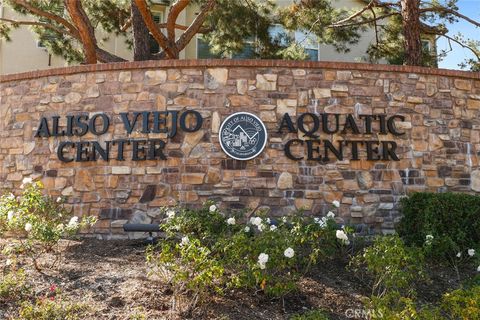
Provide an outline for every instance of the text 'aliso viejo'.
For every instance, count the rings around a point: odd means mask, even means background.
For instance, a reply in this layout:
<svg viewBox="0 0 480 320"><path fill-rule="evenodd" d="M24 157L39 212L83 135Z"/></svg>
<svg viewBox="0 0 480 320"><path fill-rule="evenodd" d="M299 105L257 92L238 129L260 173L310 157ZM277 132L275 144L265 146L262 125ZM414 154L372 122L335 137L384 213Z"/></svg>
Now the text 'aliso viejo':
<svg viewBox="0 0 480 320"><path fill-rule="evenodd" d="M106 141L101 144L97 141L63 141L58 144L57 155L60 161L67 162L79 162L94 161L101 159L106 161L113 159L120 161L126 160L127 145L132 147L128 158L134 161L149 160L167 160L164 150L167 141L160 139L115 139L117 140ZM185 132L196 132L202 127L203 119L199 112L192 110L188 110L180 114L178 111L148 112L150 111L120 113L119 116L126 133L130 134L136 129L145 134L166 134L168 138L172 138L178 133L178 127ZM37 137L81 137L89 133L98 136L107 133L112 123L110 117L104 113L99 113L92 116L86 115L67 115L64 120L57 116L51 117L50 124L46 117L42 118L35 135Z"/></svg>
<svg viewBox="0 0 480 320"><path fill-rule="evenodd" d="M369 135L374 134L400 136L406 134L397 128L396 123L406 120L403 116L399 115L388 116L384 114L376 115L354 115L302 113L295 119L286 113L279 124L278 133L300 133L304 139L292 139L287 141L284 146L285 155L292 160L307 160L323 162L335 159L344 160L346 153L350 160L360 160L360 154L366 154L366 160L399 160L396 151L397 145L395 141L361 140L337 140L333 142L326 139L321 140L319 135ZM58 159L64 162L81 162L113 159L120 161L131 160L135 161L148 160L167 160L164 151L167 141L163 139L133 139L123 138L103 142L93 141L61 141L58 146L57 153ZM201 114L193 109L181 113L177 111L150 112L150 111L119 113L117 123L121 123L128 136L134 131L144 134L166 134L166 138L173 138L180 130L186 133L196 132L202 128L203 118ZM45 117L41 118L39 126L35 133L35 137L81 137L89 133L98 136L107 133L113 123L113 119L104 113L97 113L91 116L86 114ZM349 149L349 153L344 149ZM262 138L267 139L266 135Z"/></svg>

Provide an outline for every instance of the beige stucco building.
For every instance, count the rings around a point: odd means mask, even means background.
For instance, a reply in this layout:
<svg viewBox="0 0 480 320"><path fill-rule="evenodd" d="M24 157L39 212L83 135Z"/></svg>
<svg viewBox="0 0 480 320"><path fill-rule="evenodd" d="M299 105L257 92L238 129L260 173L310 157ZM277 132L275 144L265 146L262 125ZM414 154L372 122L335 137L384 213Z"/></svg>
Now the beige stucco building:
<svg viewBox="0 0 480 320"><path fill-rule="evenodd" d="M41 46L34 33L26 26L22 26L11 31L11 42L0 38L0 74L6 74L65 66L69 64L62 57L50 55L45 48ZM364 32L359 43L352 47L350 53L342 54L336 52L333 46L318 44L313 41L303 41L312 60L329 61L347 61L354 62L365 61L367 47L374 39L373 30ZM108 51L129 60L132 60L133 53L127 47L123 38L112 36L106 41L101 42L101 46ZM201 39L197 35L180 54L180 59L190 59L205 58L205 53L202 49ZM26 16L21 16L0 1L0 17L8 19L25 20ZM192 6L183 11L178 18L177 23L186 25L194 19L196 12L196 8ZM359 0L338 0L334 2L337 7L354 8L361 7L365 4ZM157 21L162 22L169 7L155 4L152 10ZM294 0L277 0L278 6L290 5ZM100 30L98 39L102 39L105 35ZM295 37L304 37L301 32L296 32ZM240 58L240 55L232 58Z"/></svg>

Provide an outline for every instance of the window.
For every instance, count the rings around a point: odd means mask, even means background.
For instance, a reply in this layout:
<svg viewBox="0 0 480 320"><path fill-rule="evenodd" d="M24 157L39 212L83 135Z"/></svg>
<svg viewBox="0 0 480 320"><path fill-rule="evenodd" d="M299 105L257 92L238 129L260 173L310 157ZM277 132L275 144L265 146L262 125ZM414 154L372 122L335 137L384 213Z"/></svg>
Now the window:
<svg viewBox="0 0 480 320"><path fill-rule="evenodd" d="M421 40L422 44L422 48L424 52L429 52L427 53L431 52L431 42L428 40Z"/></svg>
<svg viewBox="0 0 480 320"><path fill-rule="evenodd" d="M232 54L232 59L251 59L255 58L255 50L254 39L250 38L245 41L245 43L243 48L240 52Z"/></svg>
<svg viewBox="0 0 480 320"><path fill-rule="evenodd" d="M309 57L307 60L314 61L319 61L319 45L314 35L304 31L287 32L281 25L276 24L270 27L269 31L271 38L279 42L280 45L284 46L288 46L291 41L294 41L304 48L305 51Z"/></svg>
<svg viewBox="0 0 480 320"><path fill-rule="evenodd" d="M221 58L221 55L212 53L209 46L208 42L207 42L201 38L203 37L197 37L197 59L212 59Z"/></svg>
<svg viewBox="0 0 480 320"><path fill-rule="evenodd" d="M309 57L308 60L313 61L318 61L319 59L319 45L314 36L304 31L296 31L295 34L295 41L301 45L305 50Z"/></svg>
<svg viewBox="0 0 480 320"><path fill-rule="evenodd" d="M309 34L301 31L291 32L287 32L280 24L274 24L269 29L269 33L272 39L283 46L288 46L291 41L295 41L303 47L308 56L307 60L314 61L319 61L319 45L314 35ZM255 38L246 39L243 51L231 55L231 59L250 59L255 58ZM197 37L197 58L202 59L221 58L221 55L212 53L207 42L200 37Z"/></svg>

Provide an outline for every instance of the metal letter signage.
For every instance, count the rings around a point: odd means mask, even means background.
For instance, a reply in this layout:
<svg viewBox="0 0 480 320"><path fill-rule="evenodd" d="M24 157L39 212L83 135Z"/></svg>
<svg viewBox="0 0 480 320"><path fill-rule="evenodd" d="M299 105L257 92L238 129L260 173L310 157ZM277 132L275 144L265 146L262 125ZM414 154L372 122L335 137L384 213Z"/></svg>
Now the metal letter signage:
<svg viewBox="0 0 480 320"><path fill-rule="evenodd" d="M238 112L227 117L222 123L220 128L219 141L222 148L225 153L232 158L238 160L249 160L255 158L262 152L266 145L267 139L267 132L264 123L256 116L250 113L244 112Z"/></svg>

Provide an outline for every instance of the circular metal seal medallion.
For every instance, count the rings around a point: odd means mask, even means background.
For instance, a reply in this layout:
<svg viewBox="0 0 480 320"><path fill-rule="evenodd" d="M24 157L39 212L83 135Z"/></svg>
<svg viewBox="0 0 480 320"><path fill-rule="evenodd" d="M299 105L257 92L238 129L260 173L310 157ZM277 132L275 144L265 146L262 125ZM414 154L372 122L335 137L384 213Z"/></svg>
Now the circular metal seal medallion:
<svg viewBox="0 0 480 320"><path fill-rule="evenodd" d="M249 160L254 158L262 152L267 142L267 132L264 123L256 116L250 113L244 112L238 112L227 117L222 123L220 128L219 141L224 152L229 156L237 160Z"/></svg>

